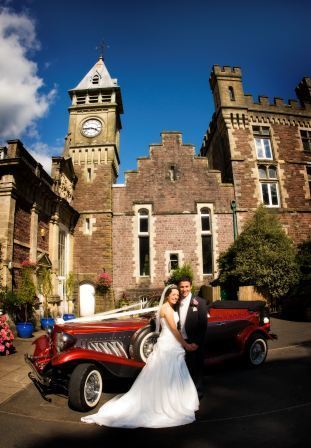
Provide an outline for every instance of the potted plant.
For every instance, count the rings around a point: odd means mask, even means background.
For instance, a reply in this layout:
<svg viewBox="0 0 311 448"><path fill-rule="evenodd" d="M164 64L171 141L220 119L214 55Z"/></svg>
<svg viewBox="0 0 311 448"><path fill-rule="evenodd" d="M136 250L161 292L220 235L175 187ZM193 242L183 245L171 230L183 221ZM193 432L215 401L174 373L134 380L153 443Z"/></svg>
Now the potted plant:
<svg viewBox="0 0 311 448"><path fill-rule="evenodd" d="M16 296L17 300L16 305L19 310L17 314L17 319L21 322L17 322L16 327L17 332L20 337L24 338L31 337L34 329L33 323L28 321L28 317L32 315L33 309L36 299L36 290L33 278L33 272L36 267L35 263L28 261L24 261L21 265L21 277L19 280L19 284L16 292Z"/></svg>
<svg viewBox="0 0 311 448"><path fill-rule="evenodd" d="M52 281L51 276L51 272L49 268L44 268L40 270L38 277L38 288L40 292L43 297L43 317L40 319L41 323L41 329L45 329L49 326L53 326L55 321L51 315L49 303L49 299L51 298L53 291Z"/></svg>
<svg viewBox="0 0 311 448"><path fill-rule="evenodd" d="M102 293L107 293L107 292L110 288L112 284L112 279L109 273L106 273L105 270L97 277L96 284L96 290Z"/></svg>
<svg viewBox="0 0 311 448"><path fill-rule="evenodd" d="M67 313L64 313L63 318L65 321L67 320L74 319L76 315L72 313L72 302L74 291L74 276L73 272L69 272L66 278L65 283L66 291L67 309Z"/></svg>

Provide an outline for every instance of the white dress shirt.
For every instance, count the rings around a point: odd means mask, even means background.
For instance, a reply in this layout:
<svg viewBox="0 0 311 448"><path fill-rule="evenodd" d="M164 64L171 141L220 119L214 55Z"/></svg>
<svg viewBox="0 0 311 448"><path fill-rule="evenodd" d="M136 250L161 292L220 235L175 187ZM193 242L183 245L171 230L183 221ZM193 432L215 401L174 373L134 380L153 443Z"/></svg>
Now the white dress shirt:
<svg viewBox="0 0 311 448"><path fill-rule="evenodd" d="M192 293L190 292L187 297L181 300L180 305L179 311L180 321L181 334L184 339L188 339L188 337L185 330L185 323L187 314L191 299L192 295Z"/></svg>

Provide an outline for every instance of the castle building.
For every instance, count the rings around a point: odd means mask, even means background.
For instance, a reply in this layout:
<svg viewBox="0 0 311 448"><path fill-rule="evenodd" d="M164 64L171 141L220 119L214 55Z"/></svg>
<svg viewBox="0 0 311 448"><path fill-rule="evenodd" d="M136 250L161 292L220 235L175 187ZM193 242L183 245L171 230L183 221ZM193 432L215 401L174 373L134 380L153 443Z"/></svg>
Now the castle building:
<svg viewBox="0 0 311 448"><path fill-rule="evenodd" d="M97 62L77 86L70 91L69 124L63 156L54 158L51 177L47 175L17 140L8 142L8 147L0 148L0 241L2 245L2 282L8 286L12 280L14 268L18 270L23 258L39 261L44 258L55 274L54 297L61 305L66 294L66 276L72 271L75 277L75 311L82 316L110 308L125 294L133 297L161 290L172 269L185 263L192 264L195 285L209 284L217 275L217 258L232 242L259 204L263 203L277 214L290 237L297 243L311 236L311 78L304 78L296 89L298 100L286 102L276 97L271 105L267 97L260 96L257 102L243 91L241 68L213 66L210 79L215 105L215 112L198 155L193 145L184 143L180 131L161 132L161 141L149 147L149 156L138 158L136 170L125 172L125 184L117 184L120 156L121 115L123 111L121 92L116 80L111 77L101 57ZM113 286L105 295L96 290L96 278L104 271L112 276Z"/></svg>

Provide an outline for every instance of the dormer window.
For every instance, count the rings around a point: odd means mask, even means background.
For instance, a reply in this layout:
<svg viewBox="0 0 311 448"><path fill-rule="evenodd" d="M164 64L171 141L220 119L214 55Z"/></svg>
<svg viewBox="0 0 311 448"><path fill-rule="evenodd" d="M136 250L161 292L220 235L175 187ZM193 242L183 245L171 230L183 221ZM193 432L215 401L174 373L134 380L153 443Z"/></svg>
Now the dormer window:
<svg viewBox="0 0 311 448"><path fill-rule="evenodd" d="M94 85L98 85L99 83L99 75L97 74L95 74L92 79L92 84Z"/></svg>

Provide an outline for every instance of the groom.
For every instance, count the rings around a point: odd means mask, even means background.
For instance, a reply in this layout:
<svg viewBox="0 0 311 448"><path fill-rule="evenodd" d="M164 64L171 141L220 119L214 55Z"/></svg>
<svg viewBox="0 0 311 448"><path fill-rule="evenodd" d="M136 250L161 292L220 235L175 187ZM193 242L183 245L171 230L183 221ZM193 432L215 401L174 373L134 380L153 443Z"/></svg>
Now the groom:
<svg viewBox="0 0 311 448"><path fill-rule="evenodd" d="M191 376L196 386L200 400L203 396L203 378L204 356L204 344L207 327L207 308L206 301L199 297L193 297L191 292L192 282L191 278L187 276L183 276L178 283L178 287L180 295L180 300L178 308L179 318L180 316L180 332L184 339L189 343L195 344L198 348L194 351L186 351L186 362Z"/></svg>

